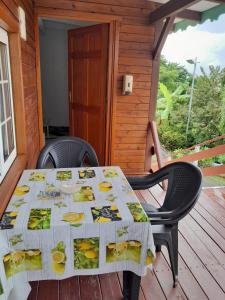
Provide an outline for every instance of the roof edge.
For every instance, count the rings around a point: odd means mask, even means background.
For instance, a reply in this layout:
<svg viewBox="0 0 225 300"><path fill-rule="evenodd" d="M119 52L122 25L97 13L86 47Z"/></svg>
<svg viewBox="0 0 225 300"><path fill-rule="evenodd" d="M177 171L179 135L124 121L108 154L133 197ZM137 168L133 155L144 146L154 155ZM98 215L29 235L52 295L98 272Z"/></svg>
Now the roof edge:
<svg viewBox="0 0 225 300"><path fill-rule="evenodd" d="M201 24L208 20L213 21L218 20L219 16L225 13L225 4L221 4L217 6L203 12L202 13L201 22L188 20L183 20L175 24L173 32L177 32L178 30L182 30L182 31L186 30L188 26L196 26L197 24Z"/></svg>

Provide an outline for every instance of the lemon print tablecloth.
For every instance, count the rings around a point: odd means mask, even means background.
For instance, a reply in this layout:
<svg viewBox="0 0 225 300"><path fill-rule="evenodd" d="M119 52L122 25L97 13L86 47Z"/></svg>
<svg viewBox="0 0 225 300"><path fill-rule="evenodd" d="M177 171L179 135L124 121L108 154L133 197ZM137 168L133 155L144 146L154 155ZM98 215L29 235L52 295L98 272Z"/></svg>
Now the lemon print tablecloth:
<svg viewBox="0 0 225 300"><path fill-rule="evenodd" d="M7 298L14 288L30 281L52 279L62 279L77 275L88 275L129 270L140 276L145 275L147 267L151 266L154 258L154 246L151 228L148 218L120 168L116 167L98 167L94 168L55 169L37 170L25 170L17 186L6 210L0 222L0 300ZM28 288L24 293L24 299L26 299Z"/></svg>

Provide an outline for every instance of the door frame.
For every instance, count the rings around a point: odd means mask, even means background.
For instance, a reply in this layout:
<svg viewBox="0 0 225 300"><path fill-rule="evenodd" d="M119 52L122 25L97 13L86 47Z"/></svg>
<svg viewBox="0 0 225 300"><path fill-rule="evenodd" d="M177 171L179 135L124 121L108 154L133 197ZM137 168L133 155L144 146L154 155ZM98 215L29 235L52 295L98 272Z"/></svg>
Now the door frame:
<svg viewBox="0 0 225 300"><path fill-rule="evenodd" d="M62 9L52 10L47 8L45 9L36 8L35 13L35 28L36 62L36 78L37 84L38 112L39 134L39 146L41 151L45 144L44 140L43 127L42 94L41 78L40 57L40 51L39 30L38 17L44 17L55 20L60 19L69 20L92 21L100 23L109 23L108 56L107 88L106 111L106 118L105 161L105 165L111 165L112 158L113 144L114 138L115 116L116 95L117 83L118 61L119 51L119 32L121 17L116 16L112 15L105 15L61 10Z"/></svg>

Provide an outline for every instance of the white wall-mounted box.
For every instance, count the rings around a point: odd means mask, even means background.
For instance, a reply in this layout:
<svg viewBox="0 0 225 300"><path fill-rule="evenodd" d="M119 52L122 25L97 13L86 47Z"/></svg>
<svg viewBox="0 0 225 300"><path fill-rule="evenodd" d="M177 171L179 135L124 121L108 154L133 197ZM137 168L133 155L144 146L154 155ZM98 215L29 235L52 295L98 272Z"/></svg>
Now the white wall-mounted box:
<svg viewBox="0 0 225 300"><path fill-rule="evenodd" d="M19 19L20 27L20 35L22 39L26 40L26 25L25 12L22 7L19 7L18 10Z"/></svg>

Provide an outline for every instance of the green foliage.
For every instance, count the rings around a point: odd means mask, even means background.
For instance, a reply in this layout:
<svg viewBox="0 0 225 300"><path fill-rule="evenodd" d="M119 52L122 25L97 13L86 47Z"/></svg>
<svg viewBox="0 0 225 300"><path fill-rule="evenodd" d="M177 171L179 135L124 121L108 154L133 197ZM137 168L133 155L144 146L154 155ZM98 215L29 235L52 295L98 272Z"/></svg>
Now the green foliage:
<svg viewBox="0 0 225 300"><path fill-rule="evenodd" d="M183 85L187 88L191 83L192 78L190 73L182 66L176 63L172 63L168 62L162 55L161 59L160 68L160 72L159 81L165 85L168 89L171 92L175 91L178 86Z"/></svg>
<svg viewBox="0 0 225 300"><path fill-rule="evenodd" d="M225 133L225 69L211 66L210 65L208 75L202 67L201 70L201 75L197 76L195 83L195 87L194 91L190 125L187 138L186 135L186 129L188 108L190 97L190 88L192 79L192 75L187 72L185 68L174 63L167 62L165 58L162 57L160 69L160 81L158 94L157 115L157 120L159 136L161 142L167 150L172 151L179 149L184 149ZM212 159L212 161L201 163L205 164L209 164L217 159ZM209 145L212 147L222 142L222 141ZM176 154L179 156L179 152Z"/></svg>
<svg viewBox="0 0 225 300"><path fill-rule="evenodd" d="M202 75L197 78L195 88L193 100L192 113L191 125L190 129L190 133L194 138L196 144L201 142L218 136L225 132L223 109L224 110L224 95L225 88L224 84L225 80L225 71L220 69L220 67L216 67L210 66L208 76L205 72L203 68L201 68Z"/></svg>

